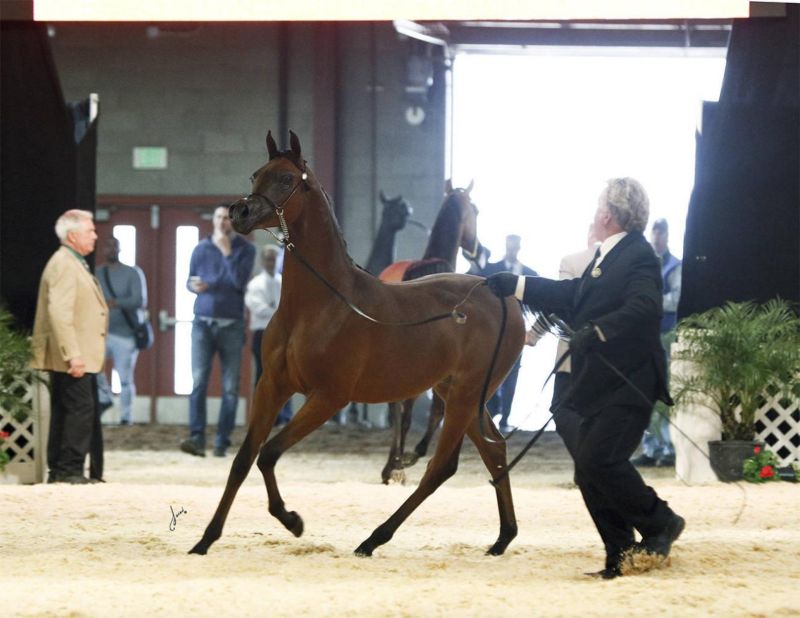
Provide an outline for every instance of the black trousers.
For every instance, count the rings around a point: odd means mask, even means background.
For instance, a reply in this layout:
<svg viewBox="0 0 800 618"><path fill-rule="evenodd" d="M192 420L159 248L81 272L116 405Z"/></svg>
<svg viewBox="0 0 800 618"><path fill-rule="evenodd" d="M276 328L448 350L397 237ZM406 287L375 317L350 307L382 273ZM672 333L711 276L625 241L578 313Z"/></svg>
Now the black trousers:
<svg viewBox="0 0 800 618"><path fill-rule="evenodd" d="M589 417L583 418L579 428L575 454L576 476L584 501L605 545L607 566L614 565L622 552L634 544L634 528L644 537L655 535L664 530L673 512L644 481L629 459L639 444L650 417L650 408L643 406L608 405Z"/></svg>
<svg viewBox="0 0 800 618"><path fill-rule="evenodd" d="M95 425L99 420L96 410L96 375L86 374L80 378L75 378L63 372L50 372L51 380L51 410L50 429L47 448L48 462L51 476L56 478L67 476L82 476L86 457L89 451Z"/></svg>
<svg viewBox="0 0 800 618"><path fill-rule="evenodd" d="M579 431L582 418L571 404L562 402L570 384L570 372L557 372L554 378L554 385L551 409L557 432L562 439L574 461L576 457Z"/></svg>

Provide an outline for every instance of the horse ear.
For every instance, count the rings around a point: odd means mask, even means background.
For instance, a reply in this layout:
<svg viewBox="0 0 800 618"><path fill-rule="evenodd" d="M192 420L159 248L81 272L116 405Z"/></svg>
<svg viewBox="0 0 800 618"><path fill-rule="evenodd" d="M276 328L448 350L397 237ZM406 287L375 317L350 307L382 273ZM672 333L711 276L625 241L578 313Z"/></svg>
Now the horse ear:
<svg viewBox="0 0 800 618"><path fill-rule="evenodd" d="M278 149L276 144L269 130L266 139L267 151L269 156L269 160L271 160L278 156Z"/></svg>
<svg viewBox="0 0 800 618"><path fill-rule="evenodd" d="M469 195L474 187L474 179L471 179L470 183L466 189L465 192Z"/></svg>
<svg viewBox="0 0 800 618"><path fill-rule="evenodd" d="M452 179L448 178L446 181L445 186L445 193L446 195L452 193L453 190Z"/></svg>
<svg viewBox="0 0 800 618"><path fill-rule="evenodd" d="M390 200L387 198L382 189L381 189L379 193L379 197L382 203L385 204Z"/></svg>
<svg viewBox="0 0 800 618"><path fill-rule="evenodd" d="M290 147L294 155L298 161L302 161L301 152L301 148L299 140L296 134L290 129Z"/></svg>

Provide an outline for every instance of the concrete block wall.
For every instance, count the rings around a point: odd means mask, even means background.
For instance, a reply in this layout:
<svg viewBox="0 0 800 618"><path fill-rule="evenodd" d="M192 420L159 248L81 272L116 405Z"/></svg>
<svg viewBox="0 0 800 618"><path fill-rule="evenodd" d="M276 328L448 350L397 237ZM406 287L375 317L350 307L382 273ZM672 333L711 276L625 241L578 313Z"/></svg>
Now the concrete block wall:
<svg viewBox="0 0 800 618"><path fill-rule="evenodd" d="M96 91L100 99L97 192L101 194L141 195L238 195L247 192L249 174L266 161L264 140L267 130L279 131L278 26L269 24L191 24L155 27L144 24L56 24L50 40L66 100L79 100ZM396 34L389 22L336 24L336 93L320 93L315 54L323 53L314 41L319 26L310 23L288 25L288 126L299 135L308 162L314 168L314 122L318 107L336 101L336 206L351 256L365 264L380 218L379 189L391 195L401 194L414 206L416 218L431 226L442 200L444 159L444 94L438 83L424 124L414 127L405 122L405 64L409 42ZM168 150L168 169L161 171L133 170L132 149L136 146L165 146ZM398 235L397 259L419 258L428 240L422 231L411 226Z"/></svg>

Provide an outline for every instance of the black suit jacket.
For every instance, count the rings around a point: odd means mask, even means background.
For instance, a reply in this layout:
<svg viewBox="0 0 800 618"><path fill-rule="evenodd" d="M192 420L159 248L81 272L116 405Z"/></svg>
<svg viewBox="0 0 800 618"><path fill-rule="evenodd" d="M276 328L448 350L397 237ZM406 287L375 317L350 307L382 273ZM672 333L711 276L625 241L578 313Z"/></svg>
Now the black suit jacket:
<svg viewBox="0 0 800 618"><path fill-rule="evenodd" d="M598 326L607 341L595 345L596 351L617 368L653 403L657 398L671 405L666 385L666 359L660 340L660 324L662 313L662 281L658 259L641 233L633 232L625 236L604 258L600 265L601 276L591 277L592 262L579 279L558 281L537 277L527 277L523 302L528 305L547 314L555 313L564 319L575 330L587 324ZM574 387L571 398L577 409L584 415L590 415L607 405L637 405L649 411L650 407L634 389L602 362L591 349L587 354L574 356L572 360Z"/></svg>

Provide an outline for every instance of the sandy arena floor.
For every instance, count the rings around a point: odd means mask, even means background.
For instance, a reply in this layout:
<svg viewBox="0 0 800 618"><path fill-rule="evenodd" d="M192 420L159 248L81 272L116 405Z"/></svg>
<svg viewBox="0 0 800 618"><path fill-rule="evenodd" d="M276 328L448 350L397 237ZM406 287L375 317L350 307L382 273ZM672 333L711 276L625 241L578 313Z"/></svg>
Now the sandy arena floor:
<svg viewBox="0 0 800 618"><path fill-rule="evenodd" d="M0 606L3 616L485 616L800 616L800 484L744 485L744 493L734 485L684 486L663 469L646 473L646 478L688 522L667 567L607 582L588 579L582 572L601 568L603 552L577 489L572 486L570 462L556 435L547 433L511 475L520 533L502 558L483 555L499 531L494 491L472 445L465 445L458 474L431 496L372 558L356 558L351 551L409 495L423 471L422 463L410 469L408 485L383 486L378 480L389 442L388 431L325 426L279 461L277 475L288 509L298 511L305 521L305 535L296 539L267 513L265 489L255 466L236 498L222 536L205 557L185 554L200 537L220 498L232 458L193 458L174 449L183 428L107 427L107 483L88 486L50 485L0 485L3 530L0 542ZM517 454L531 433L513 437L510 452Z"/></svg>

